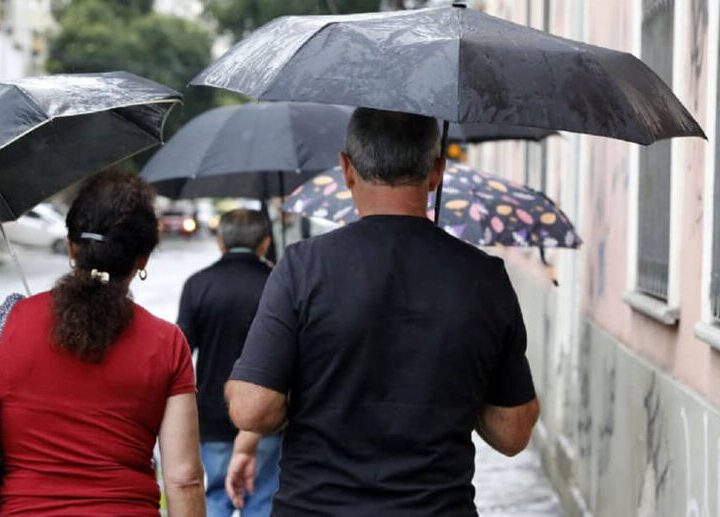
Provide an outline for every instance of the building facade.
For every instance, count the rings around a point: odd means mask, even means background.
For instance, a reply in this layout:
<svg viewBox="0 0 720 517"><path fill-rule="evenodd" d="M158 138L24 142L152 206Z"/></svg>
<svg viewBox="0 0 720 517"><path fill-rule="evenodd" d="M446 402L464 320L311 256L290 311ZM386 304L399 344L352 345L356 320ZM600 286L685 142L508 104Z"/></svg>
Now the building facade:
<svg viewBox="0 0 720 517"><path fill-rule="evenodd" d="M720 93L718 73L720 2L705 0L483 0L486 12L559 35L632 53L644 60L664 79L705 130L709 139L675 139L645 147L602 138L564 133L541 144L510 142L473 146L468 159L478 168L511 177L548 192L574 221L585 243L580 251L560 250L548 254L553 271L542 265L536 251L509 249L502 251L522 303L528 329L530 357L544 412L535 438L569 515L628 516L720 516L720 211L720 149L717 110ZM556 276L560 287L553 286L551 276Z"/></svg>
<svg viewBox="0 0 720 517"><path fill-rule="evenodd" d="M51 11L53 0L0 0L0 79L12 79L42 73L47 53L47 39L55 24Z"/></svg>

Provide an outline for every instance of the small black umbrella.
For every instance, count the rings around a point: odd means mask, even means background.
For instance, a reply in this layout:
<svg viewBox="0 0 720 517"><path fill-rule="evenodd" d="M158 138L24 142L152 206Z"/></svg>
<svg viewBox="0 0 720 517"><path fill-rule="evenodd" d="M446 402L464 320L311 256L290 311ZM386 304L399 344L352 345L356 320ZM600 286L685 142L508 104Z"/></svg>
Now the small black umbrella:
<svg viewBox="0 0 720 517"><path fill-rule="evenodd" d="M154 82L126 72L75 74L33 77L0 82L0 232L4 221L12 221L41 201L90 174L118 161L161 143L163 126L170 109L181 100L181 95L173 90ZM20 270L19 263L6 237L9 250Z"/></svg>
<svg viewBox="0 0 720 517"><path fill-rule="evenodd" d="M159 193L171 198L219 197L234 196L261 199L286 195L314 174L337 164L339 151L343 149L347 123L351 114L351 108L319 104L282 103L253 103L217 108L199 115L185 125L147 163L141 174L148 181L153 183Z"/></svg>
<svg viewBox="0 0 720 517"><path fill-rule="evenodd" d="M279 18L258 29L202 72L191 84L226 88L258 99L334 103L422 114L453 122L480 122L562 130L606 136L644 144L675 136L705 136L697 123L658 76L640 60L630 54L565 39L458 5L451 7L338 16L292 16Z"/></svg>
<svg viewBox="0 0 720 517"><path fill-rule="evenodd" d="M98 74L75 74L33 77L0 82L0 222L14 220L41 201L88 175L129 156L161 143L163 126L170 109L182 99L180 94L162 85L126 72L114 72Z"/></svg>
<svg viewBox="0 0 720 517"><path fill-rule="evenodd" d="M174 135L153 157L146 165L141 174L148 181L153 183L160 194L176 199L184 198L237 196L265 200L271 197L284 196L315 174L338 163L338 152L343 149L347 124L352 110L347 107L320 104L279 102L275 103L251 103L213 109L193 119ZM286 230L283 218L282 241L285 246Z"/></svg>

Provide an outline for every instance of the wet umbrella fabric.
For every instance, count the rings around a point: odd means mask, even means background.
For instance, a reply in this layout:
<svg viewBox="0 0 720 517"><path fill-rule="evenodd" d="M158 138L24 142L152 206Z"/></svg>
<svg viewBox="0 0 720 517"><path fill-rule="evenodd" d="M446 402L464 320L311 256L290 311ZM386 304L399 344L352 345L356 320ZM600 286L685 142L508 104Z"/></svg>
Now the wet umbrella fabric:
<svg viewBox="0 0 720 517"><path fill-rule="evenodd" d="M252 103L213 109L193 119L176 133L152 158L143 169L142 176L154 185L160 194L173 198L217 197L234 196L261 199L286 195L313 175L338 163L338 152L343 149L347 123L352 112L350 108L330 105L280 102L276 103Z"/></svg>
<svg viewBox="0 0 720 517"><path fill-rule="evenodd" d="M126 72L114 72L98 74L74 74L32 77L0 82L0 222L14 220L41 201L86 176L131 155L161 143L163 126L170 109L182 99L180 94L162 85Z"/></svg>
<svg viewBox="0 0 720 517"><path fill-rule="evenodd" d="M422 114L453 122L480 122L562 130L611 137L644 144L675 136L704 136L702 129L658 76L640 60L630 54L565 39L459 6L429 9L337 16L300 16L279 18L258 29L202 72L191 84L215 86L239 92L258 99L333 103Z"/></svg>
<svg viewBox="0 0 720 517"><path fill-rule="evenodd" d="M533 246L548 248L554 247L577 248L582 242L566 215L544 194L519 184L455 163L449 163L445 173L444 195L438 224L452 235L474 245L485 246L499 245L524 247ZM350 193L345 186L341 169L336 167L314 178L297 189L285 202L284 210L305 216L324 219L339 224L350 223L358 218ZM433 217L432 208L434 200L430 198L428 217Z"/></svg>
<svg viewBox="0 0 720 517"><path fill-rule="evenodd" d="M528 140L537 142L541 141L547 137L558 134L556 131L545 129L500 124L478 123L466 123L464 124L450 123L448 133L448 142L465 143L478 143L501 140Z"/></svg>

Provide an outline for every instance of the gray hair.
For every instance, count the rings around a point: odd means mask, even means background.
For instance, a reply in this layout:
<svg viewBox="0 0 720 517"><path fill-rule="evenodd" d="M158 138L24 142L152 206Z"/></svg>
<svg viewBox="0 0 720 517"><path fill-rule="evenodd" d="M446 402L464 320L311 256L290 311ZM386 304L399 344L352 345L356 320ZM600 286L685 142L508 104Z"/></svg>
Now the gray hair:
<svg viewBox="0 0 720 517"><path fill-rule="evenodd" d="M266 215L259 211L244 209L236 209L224 213L221 218L218 230L219 235L223 243L228 250L232 248L241 247L249 248L255 250L270 233L270 223Z"/></svg>
<svg viewBox="0 0 720 517"><path fill-rule="evenodd" d="M436 119L426 116L365 108L357 108L352 115L347 129L346 152L359 174L364 180L377 182L393 186L419 183L426 179L436 159L440 156L439 128Z"/></svg>

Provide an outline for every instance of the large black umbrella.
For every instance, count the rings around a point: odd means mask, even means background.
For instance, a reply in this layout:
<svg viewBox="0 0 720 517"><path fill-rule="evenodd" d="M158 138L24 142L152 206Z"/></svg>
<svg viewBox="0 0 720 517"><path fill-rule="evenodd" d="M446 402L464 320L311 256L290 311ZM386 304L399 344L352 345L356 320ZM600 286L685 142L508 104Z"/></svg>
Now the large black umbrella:
<svg viewBox="0 0 720 517"><path fill-rule="evenodd" d="M558 134L556 131L545 129L501 124L479 123L466 123L462 124L454 123L450 123L448 130L448 142L455 142L479 143L491 141L506 140L528 140L538 142L549 136Z"/></svg>
<svg viewBox="0 0 720 517"><path fill-rule="evenodd" d="M562 38L457 5L452 7L339 16L291 16L276 19L245 38L193 80L191 84L215 86L239 92L258 99L332 103L416 113L454 122L478 122L516 125L601 135L644 144L675 136L704 136L701 128L664 83L652 70L633 55Z"/></svg>
<svg viewBox="0 0 720 517"><path fill-rule="evenodd" d="M163 126L170 109L182 99L180 94L162 85L126 72L114 72L98 74L75 74L33 77L0 82L0 222L14 220L38 203L87 175L143 150L161 143Z"/></svg>
<svg viewBox="0 0 720 517"><path fill-rule="evenodd" d="M180 94L162 85L126 72L114 72L98 74L75 74L33 77L0 82L0 230L5 238L1 222L14 220L41 201L88 175L129 156L161 143L163 126L170 109L182 99ZM20 266L9 242L5 239L19 270Z"/></svg>
<svg viewBox="0 0 720 517"><path fill-rule="evenodd" d="M337 164L339 151L343 149L347 123L351 114L350 108L331 105L281 102L277 103L253 103L217 108L197 116L177 132L148 162L141 173L146 180L153 183L159 193L172 198L218 197L233 196L263 199L287 194L314 174Z"/></svg>
<svg viewBox="0 0 720 517"><path fill-rule="evenodd" d="M586 133L648 144L663 138L705 135L700 127L664 82L648 67L633 55L562 38L469 9L460 1L451 7L337 16L291 16L275 19L244 39L197 76L191 84L221 87L259 99L334 103L421 114L444 119L442 150L446 149L448 122L505 124ZM441 204L442 182L435 202Z"/></svg>

